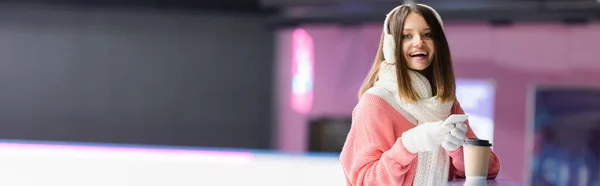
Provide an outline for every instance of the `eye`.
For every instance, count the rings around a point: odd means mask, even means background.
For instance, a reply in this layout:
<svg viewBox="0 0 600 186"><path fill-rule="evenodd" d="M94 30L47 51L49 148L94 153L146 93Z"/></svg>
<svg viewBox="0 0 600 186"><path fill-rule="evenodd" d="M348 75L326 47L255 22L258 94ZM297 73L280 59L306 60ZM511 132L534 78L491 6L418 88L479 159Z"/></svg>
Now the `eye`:
<svg viewBox="0 0 600 186"><path fill-rule="evenodd" d="M401 38L406 39L411 37L411 35L407 34L405 34L401 36L403 37Z"/></svg>
<svg viewBox="0 0 600 186"><path fill-rule="evenodd" d="M432 33L427 33L423 35L426 37L432 38L432 36L433 38Z"/></svg>

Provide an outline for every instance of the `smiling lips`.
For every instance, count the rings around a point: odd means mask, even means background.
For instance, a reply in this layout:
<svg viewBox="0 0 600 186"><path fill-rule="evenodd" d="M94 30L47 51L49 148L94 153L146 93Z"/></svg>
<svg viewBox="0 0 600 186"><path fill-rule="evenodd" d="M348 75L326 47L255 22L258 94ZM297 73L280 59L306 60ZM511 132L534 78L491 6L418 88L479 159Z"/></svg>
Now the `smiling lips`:
<svg viewBox="0 0 600 186"><path fill-rule="evenodd" d="M419 60L423 60L427 59L428 53L424 52L412 52L414 53L410 53L409 56L410 57L413 59Z"/></svg>

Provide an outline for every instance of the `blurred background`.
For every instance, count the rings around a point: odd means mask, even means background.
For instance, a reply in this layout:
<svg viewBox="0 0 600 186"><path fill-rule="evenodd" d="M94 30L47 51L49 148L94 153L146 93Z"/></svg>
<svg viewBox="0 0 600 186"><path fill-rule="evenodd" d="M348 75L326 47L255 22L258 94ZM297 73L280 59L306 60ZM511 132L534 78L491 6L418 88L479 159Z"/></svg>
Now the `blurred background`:
<svg viewBox="0 0 600 186"><path fill-rule="evenodd" d="M373 61L385 15L403 0L222 0L218 1L168 0L0 0L0 149L0 185L345 185L338 157L351 123L351 112L357 102L356 94ZM458 97L478 137L490 140L502 162L501 177L523 185L600 185L600 155L598 133L600 129L600 2L595 0L420 0L436 9L444 20L445 32L450 44L458 87Z"/></svg>

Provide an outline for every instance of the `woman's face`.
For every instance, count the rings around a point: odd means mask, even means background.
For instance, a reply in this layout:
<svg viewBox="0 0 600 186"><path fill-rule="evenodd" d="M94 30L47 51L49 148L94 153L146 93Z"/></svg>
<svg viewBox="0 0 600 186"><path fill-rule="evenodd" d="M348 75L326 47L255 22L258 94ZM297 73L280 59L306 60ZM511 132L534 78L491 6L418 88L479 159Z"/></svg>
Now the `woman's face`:
<svg viewBox="0 0 600 186"><path fill-rule="evenodd" d="M423 70L427 68L431 64L435 50L434 42L432 36L431 31L427 23L423 17L419 13L410 12L407 16L404 22L404 29L401 36L403 48L403 54L407 62L408 68L415 70Z"/></svg>

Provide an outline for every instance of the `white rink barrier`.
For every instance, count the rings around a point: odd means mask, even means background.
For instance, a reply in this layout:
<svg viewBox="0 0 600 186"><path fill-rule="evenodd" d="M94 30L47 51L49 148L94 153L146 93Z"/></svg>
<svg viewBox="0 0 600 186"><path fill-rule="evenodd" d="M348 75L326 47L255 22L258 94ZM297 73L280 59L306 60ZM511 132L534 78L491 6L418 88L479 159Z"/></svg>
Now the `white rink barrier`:
<svg viewBox="0 0 600 186"><path fill-rule="evenodd" d="M88 146L78 144L74 145L67 143L34 143L0 142L0 185L21 186L121 186L236 186L244 185L277 186L301 186L314 185L341 186L345 185L343 173L337 155L304 155L282 154L254 151L226 151L187 149L149 148L109 146L98 145Z"/></svg>

